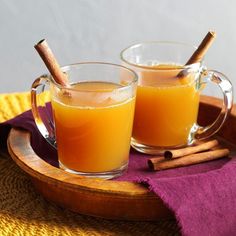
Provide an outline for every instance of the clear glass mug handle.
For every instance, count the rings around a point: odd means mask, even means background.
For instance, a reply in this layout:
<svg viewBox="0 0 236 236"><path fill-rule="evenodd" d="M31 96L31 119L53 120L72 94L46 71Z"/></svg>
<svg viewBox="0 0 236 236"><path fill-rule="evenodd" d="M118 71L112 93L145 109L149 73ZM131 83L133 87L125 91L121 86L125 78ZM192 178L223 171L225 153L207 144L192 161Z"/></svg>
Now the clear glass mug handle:
<svg viewBox="0 0 236 236"><path fill-rule="evenodd" d="M195 139L204 139L209 137L215 134L222 126L228 116L229 115L233 105L233 88L231 83L227 77L223 74L217 71L211 70L204 70L202 75L202 79L217 85L219 87L223 94L223 103L222 108L220 113L216 119L213 123L205 127L200 126L198 125L196 126Z"/></svg>
<svg viewBox="0 0 236 236"><path fill-rule="evenodd" d="M45 88L50 84L50 82L47 75L43 75L35 80L32 85L31 88L31 103L33 116L37 127L41 134L47 141L50 144L55 148L56 148L55 130L54 123L51 116L50 115L48 110L45 106L45 102L41 103L39 101L40 94L46 92Z"/></svg>

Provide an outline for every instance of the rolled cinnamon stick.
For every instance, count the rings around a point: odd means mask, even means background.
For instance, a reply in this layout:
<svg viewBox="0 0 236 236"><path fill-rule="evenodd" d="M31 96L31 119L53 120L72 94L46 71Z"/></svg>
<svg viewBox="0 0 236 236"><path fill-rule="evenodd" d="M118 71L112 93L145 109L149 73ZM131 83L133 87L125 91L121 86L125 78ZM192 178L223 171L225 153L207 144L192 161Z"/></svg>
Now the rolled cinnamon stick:
<svg viewBox="0 0 236 236"><path fill-rule="evenodd" d="M216 33L213 31L209 31L202 41L198 47L194 52L187 62L186 61L185 66L188 65L192 65L190 64L196 63L201 61L205 55L207 51L211 45L216 36ZM179 78L184 78L185 76L186 71L184 70L182 71L180 71L177 76Z"/></svg>
<svg viewBox="0 0 236 236"><path fill-rule="evenodd" d="M37 51L44 62L49 71L56 82L61 85L67 87L69 86L68 78L67 77L62 71L52 51L47 43L45 39L44 39L40 41L34 46Z"/></svg>
<svg viewBox="0 0 236 236"><path fill-rule="evenodd" d="M187 166L200 163L209 161L225 157L225 156L229 155L230 152L229 149L218 149L216 150L210 151L201 153L193 154L169 160L167 160L156 158L152 158L148 160L148 165L150 169L155 170L163 170L167 169L180 167Z"/></svg>
<svg viewBox="0 0 236 236"><path fill-rule="evenodd" d="M219 145L218 141L216 140L212 140L195 146L192 146L184 148L172 150L168 150L164 152L164 157L167 159L176 158L187 155L191 154L208 150Z"/></svg>
<svg viewBox="0 0 236 236"><path fill-rule="evenodd" d="M211 45L216 36L216 33L213 31L209 31L196 50L186 63L185 65L189 65L195 63L200 62Z"/></svg>

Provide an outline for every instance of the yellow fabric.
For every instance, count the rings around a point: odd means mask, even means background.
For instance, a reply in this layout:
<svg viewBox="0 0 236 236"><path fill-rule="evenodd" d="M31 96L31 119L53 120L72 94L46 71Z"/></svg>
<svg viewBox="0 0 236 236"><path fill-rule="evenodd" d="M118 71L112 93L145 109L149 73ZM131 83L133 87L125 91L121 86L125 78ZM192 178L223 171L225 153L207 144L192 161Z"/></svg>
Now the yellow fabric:
<svg viewBox="0 0 236 236"><path fill-rule="evenodd" d="M127 235L164 235L179 235L179 231L175 220L164 220L156 222L131 222L106 220L88 216L81 215L59 207L47 201L40 195L36 192L29 178L11 159L8 154L1 151L0 154L0 236L17 235L32 236L37 235L54 236L64 235L68 236L77 235L103 236L118 235L124 236ZM14 94L4 94L0 95L0 122L12 118L17 115L30 108L30 98L29 93L18 93ZM44 100L49 100L48 94L45 94Z"/></svg>
<svg viewBox="0 0 236 236"><path fill-rule="evenodd" d="M1 94L0 95L0 122L10 119L23 112L27 110L31 109L31 101L30 94L29 92L25 92L23 93ZM50 100L50 96L48 92L45 92L40 95L40 104L42 104L42 103Z"/></svg>

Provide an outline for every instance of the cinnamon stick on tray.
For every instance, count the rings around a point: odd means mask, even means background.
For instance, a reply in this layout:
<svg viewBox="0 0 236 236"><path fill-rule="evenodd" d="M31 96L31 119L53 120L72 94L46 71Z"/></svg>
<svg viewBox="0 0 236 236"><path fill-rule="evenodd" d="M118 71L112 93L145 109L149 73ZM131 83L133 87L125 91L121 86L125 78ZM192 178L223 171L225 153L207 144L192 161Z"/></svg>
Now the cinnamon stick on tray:
<svg viewBox="0 0 236 236"><path fill-rule="evenodd" d="M215 139L195 146L192 146L184 148L172 150L168 150L164 152L164 157L167 159L176 158L187 155L191 154L208 150L219 145L218 141Z"/></svg>
<svg viewBox="0 0 236 236"><path fill-rule="evenodd" d="M226 148L224 149L218 149L216 150L199 153L187 155L182 157L176 158L169 160L164 159L159 157L155 158L150 158L148 161L148 165L150 169L155 170L162 170L179 167L187 166L200 163L217 159L222 158L229 155L230 151Z"/></svg>

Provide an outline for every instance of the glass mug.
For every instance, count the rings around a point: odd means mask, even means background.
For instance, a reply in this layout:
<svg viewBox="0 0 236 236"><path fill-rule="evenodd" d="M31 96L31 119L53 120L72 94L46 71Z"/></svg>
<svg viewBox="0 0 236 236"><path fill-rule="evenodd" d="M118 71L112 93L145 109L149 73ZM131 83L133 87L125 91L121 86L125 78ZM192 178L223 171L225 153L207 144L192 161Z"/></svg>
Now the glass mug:
<svg viewBox="0 0 236 236"><path fill-rule="evenodd" d="M136 100L134 123L131 143L132 147L141 152L149 154L159 154L165 149L173 149L190 145L198 139L208 138L214 134L221 128L233 105L233 97L232 86L230 82L222 73L207 69L202 62L184 66L196 48L182 43L168 42L145 42L128 47L121 52L121 56L122 64L137 72L139 77ZM198 110L199 106L200 94L208 81L216 84L221 90L223 94L223 105L221 111L215 122L205 128L197 124Z"/></svg>
<svg viewBox="0 0 236 236"><path fill-rule="evenodd" d="M42 135L51 145L57 149L60 168L66 171L90 177L95 177L107 179L121 175L127 169L128 163L134 112L137 81L137 77L136 73L129 69L118 65L106 63L90 62L92 63L79 63L62 67L63 72L66 73L69 80L70 86L64 87L56 83L52 76L48 75L44 75L35 80L31 88L32 111L37 126ZM46 84L50 87L51 100L54 122L43 112L44 108L38 109L39 100L38 96L45 91Z"/></svg>

